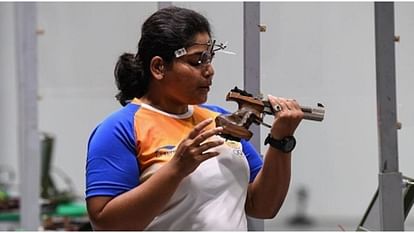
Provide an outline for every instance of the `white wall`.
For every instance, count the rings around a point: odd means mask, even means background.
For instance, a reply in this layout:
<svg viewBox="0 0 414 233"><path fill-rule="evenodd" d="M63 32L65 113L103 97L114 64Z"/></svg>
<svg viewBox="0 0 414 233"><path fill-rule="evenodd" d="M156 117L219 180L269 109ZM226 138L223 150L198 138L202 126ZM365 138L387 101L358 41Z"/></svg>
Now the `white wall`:
<svg viewBox="0 0 414 233"><path fill-rule="evenodd" d="M399 152L400 170L408 176L414 177L414 170L413 166L414 158L412 153L413 149L412 139L414 138L414 122L412 121L414 118L414 111L412 105L413 91L414 59L414 34L413 30L414 26L414 2L400 2L396 4L396 34L401 36L400 42L396 44L396 58L397 88L398 118L401 123L402 121L402 129L399 133Z"/></svg>
<svg viewBox="0 0 414 233"><path fill-rule="evenodd" d="M91 130L108 114L120 106L115 99L116 90L113 77L113 68L119 55L124 52L135 52L140 31L139 26L158 6L154 3L38 3L38 25L46 32L39 37L39 94L42 98L39 102L39 126L42 131L53 133L56 137L54 164L64 170L72 179L80 195L84 196L84 174L86 145Z"/></svg>
<svg viewBox="0 0 414 233"><path fill-rule="evenodd" d="M297 190L304 186L309 192L308 214L312 217L318 216L344 218L362 215L367 206L377 185L378 150L377 150L375 69L374 16L373 3L264 3L262 9L262 17L269 29L262 37L262 90L268 92L297 99L304 105L315 106L318 101L326 106L326 119L321 123L304 121L297 132L298 146L293 155L293 180L290 194L280 215L293 216L296 210Z"/></svg>
<svg viewBox="0 0 414 233"><path fill-rule="evenodd" d="M350 226L355 227L366 208L377 186L378 158L375 75L374 15L373 3L363 2L336 3L263 2L261 6L261 19L268 31L261 34L261 52L262 92L294 98L303 104L313 106L319 101L326 106L326 118L322 123L304 121L297 132L298 145L293 156L293 175L290 193L279 215L275 220L267 221L267 229L276 229L294 214L296 209L296 192L299 187L306 187L309 192L308 214L316 220L331 218L339 219L330 226L329 230L339 230L336 224L342 224L341 219L351 219ZM54 134L56 138L54 165L65 171L72 179L79 194L83 197L85 154L87 140L91 131L100 120L120 106L114 98L116 91L113 79L113 68L118 56L124 51L135 52L143 20L158 8L155 2L99 3L59 3L47 2L38 4L38 26L46 32L39 36L39 130ZM192 8L201 12L211 21L214 35L219 41L229 41L229 50L237 52L236 56L218 54L214 62L216 72L210 102L223 105L231 110L235 110L237 104L224 101L225 94L235 85L243 87L243 4L236 2L222 3L218 2L200 3L179 2L174 5ZM412 97L413 53L414 3L396 3L396 34L401 35L401 41L396 47L398 117L404 127L399 133L400 170L406 175L414 177L413 158L410 153L414 131L412 122L414 111L409 107ZM0 128L0 150L1 162L17 169L16 94L14 59L13 3L0 3ZM269 131L263 127L262 139Z"/></svg>
<svg viewBox="0 0 414 233"><path fill-rule="evenodd" d="M323 123L303 122L297 136L299 144L293 156L293 177L291 191L276 222L283 223L295 214L297 197L296 192L301 187L307 188L309 192L308 214L319 223L325 219L331 219L329 230L340 230L338 224L345 225L347 230L353 230L361 218L377 186L378 175L378 155L376 93L374 11L373 3L363 2L333 3L324 2L320 3L262 3L262 20L268 27L268 32L262 34L262 91L295 98L305 105L313 105L321 101L326 107L326 118ZM398 118L403 124L403 129L399 133L399 150L400 170L406 176L414 176L413 159L410 146L413 130L409 120L414 112L408 105L413 95L410 91L414 81L409 77L413 75L413 41L414 3L395 3L396 23L396 34L401 36L401 42L396 45L397 63L397 86ZM410 214L408 221L413 222L414 215ZM268 227L275 226L269 222ZM262 131L262 137L267 133Z"/></svg>

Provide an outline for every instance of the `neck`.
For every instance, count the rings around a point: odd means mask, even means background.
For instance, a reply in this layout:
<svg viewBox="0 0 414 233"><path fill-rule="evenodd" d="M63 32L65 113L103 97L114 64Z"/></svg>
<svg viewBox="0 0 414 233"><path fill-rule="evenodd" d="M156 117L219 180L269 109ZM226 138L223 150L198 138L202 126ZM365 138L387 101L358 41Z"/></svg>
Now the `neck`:
<svg viewBox="0 0 414 233"><path fill-rule="evenodd" d="M188 105L178 104L176 102L169 100L159 98L150 98L152 97L148 94L139 99L143 102L155 108L168 113L178 115L188 112Z"/></svg>

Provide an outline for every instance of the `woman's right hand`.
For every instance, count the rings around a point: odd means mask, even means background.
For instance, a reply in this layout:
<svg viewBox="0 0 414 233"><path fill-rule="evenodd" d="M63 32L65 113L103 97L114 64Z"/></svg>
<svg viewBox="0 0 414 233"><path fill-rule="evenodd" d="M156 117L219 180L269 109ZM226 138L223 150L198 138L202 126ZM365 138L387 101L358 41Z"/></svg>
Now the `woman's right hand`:
<svg viewBox="0 0 414 233"><path fill-rule="evenodd" d="M219 152L213 151L207 151L210 149L218 146L224 144L224 139L211 140L205 141L212 136L218 134L223 131L223 127L217 127L212 129L204 130L213 120L210 118L199 123L179 145L174 156L170 162L172 166L176 168L177 173L183 178L193 172L202 162L215 156L219 155Z"/></svg>

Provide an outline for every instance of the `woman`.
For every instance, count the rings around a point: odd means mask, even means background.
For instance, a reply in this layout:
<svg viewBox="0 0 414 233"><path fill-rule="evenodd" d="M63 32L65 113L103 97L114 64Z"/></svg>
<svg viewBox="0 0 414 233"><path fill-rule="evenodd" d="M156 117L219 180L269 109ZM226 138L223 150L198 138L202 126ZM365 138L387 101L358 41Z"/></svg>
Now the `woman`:
<svg viewBox="0 0 414 233"><path fill-rule="evenodd" d="M137 54L122 54L115 68L115 78L119 91L117 98L124 107L106 118L94 131L89 139L86 172L86 201L91 222L95 230L247 230L246 215L258 218L271 218L276 215L286 196L290 180L291 148L285 149L278 145L291 138L304 115L296 101L269 96L270 103L282 107L273 123L269 136L270 145L263 160L248 141L237 142L223 139L220 135L223 129L215 126L213 119L226 111L219 107L205 104L212 82L214 71L211 63L216 47L211 38L210 26L205 17L191 10L175 7L158 10L144 22Z"/></svg>

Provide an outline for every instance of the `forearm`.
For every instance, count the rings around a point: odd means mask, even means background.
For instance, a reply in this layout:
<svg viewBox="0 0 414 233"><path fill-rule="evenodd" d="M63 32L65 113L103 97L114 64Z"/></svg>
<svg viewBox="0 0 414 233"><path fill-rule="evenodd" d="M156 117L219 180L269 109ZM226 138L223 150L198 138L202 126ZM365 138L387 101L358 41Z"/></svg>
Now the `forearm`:
<svg viewBox="0 0 414 233"><path fill-rule="evenodd" d="M253 182L249 185L246 203L246 211L249 216L260 218L272 218L277 214L283 203L287 194L290 182L291 172L291 157L290 153L284 153L270 146L265 156L263 167Z"/></svg>
<svg viewBox="0 0 414 233"><path fill-rule="evenodd" d="M171 166L166 165L161 168L151 177L146 181L137 187L110 200L104 205L99 207L93 203L96 200L88 200L88 208L92 223L95 230L144 230L153 219L164 209L183 177L178 176Z"/></svg>

